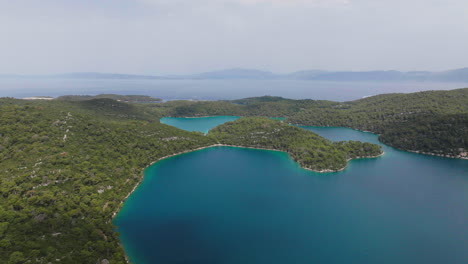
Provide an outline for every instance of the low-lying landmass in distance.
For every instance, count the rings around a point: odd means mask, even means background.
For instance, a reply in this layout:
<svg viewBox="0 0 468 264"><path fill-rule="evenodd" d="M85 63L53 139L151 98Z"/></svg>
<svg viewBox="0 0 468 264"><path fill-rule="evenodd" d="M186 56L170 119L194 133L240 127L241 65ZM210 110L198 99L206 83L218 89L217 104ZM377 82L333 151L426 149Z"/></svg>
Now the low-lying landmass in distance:
<svg viewBox="0 0 468 264"><path fill-rule="evenodd" d="M234 68L224 70L214 71L196 74L178 75L158 75L160 76L146 75L118 74L90 72L84 72L37 76L15 75L0 75L0 78L52 78L75 79L105 79L128 80L156 80L160 79L165 80L215 80L238 79L261 80L295 80L328 81L344 81L348 82L359 81L371 81L376 82L383 81L387 82L389 81L446 82L468 82L468 68L464 68L437 72L423 71L415 71L405 72L393 70L383 71L376 70L374 71L336 71L314 70L305 70L282 74L273 73L268 71L250 69Z"/></svg>
<svg viewBox="0 0 468 264"><path fill-rule="evenodd" d="M56 98L57 100L74 101L84 101L94 99L112 99L120 102L133 103L152 103L159 102L163 101L159 98L154 98L149 96L143 95L128 95L106 94L100 94L98 95L93 96L87 95L67 95Z"/></svg>
<svg viewBox="0 0 468 264"><path fill-rule="evenodd" d="M111 263L125 263L125 256L111 219L121 203L140 181L144 167L165 156L219 144L272 149L286 151L304 167L318 171L334 171L342 169L348 159L378 156L381 152L380 146L358 142L331 142L313 133L286 123L316 126L343 126L378 133L385 143L406 150L424 152L454 157L467 157L468 88L449 91L434 91L409 94L392 94L375 96L351 102L341 102L306 100L293 100L270 96L229 101L174 101L162 103L124 103L123 101L155 100L144 97L105 95L100 98L75 96L62 97L57 100L21 100L10 98L0 99L0 227L0 259L12 263L46 263L59 261L63 263L95 263L107 260ZM166 116L187 117L207 116L230 115L249 117L221 125L205 135L198 132L188 132L160 123L159 119ZM272 116L286 118L283 122L260 118Z"/></svg>

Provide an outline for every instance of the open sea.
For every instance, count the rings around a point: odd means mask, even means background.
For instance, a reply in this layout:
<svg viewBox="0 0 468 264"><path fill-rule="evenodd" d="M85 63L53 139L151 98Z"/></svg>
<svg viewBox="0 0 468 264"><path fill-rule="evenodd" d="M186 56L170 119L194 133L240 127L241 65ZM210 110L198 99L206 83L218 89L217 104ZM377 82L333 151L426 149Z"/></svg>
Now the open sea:
<svg viewBox="0 0 468 264"><path fill-rule="evenodd" d="M348 101L384 93L407 93L428 90L445 90L468 87L468 83L409 82L342 82L320 81L272 80L122 80L100 79L66 79L44 78L5 78L0 78L0 97L15 97L20 98L34 96L51 96L55 97L63 95L94 95L103 93L148 95L166 100L183 99L206 100L233 99L266 95L279 96L295 99L309 99L343 101Z"/></svg>

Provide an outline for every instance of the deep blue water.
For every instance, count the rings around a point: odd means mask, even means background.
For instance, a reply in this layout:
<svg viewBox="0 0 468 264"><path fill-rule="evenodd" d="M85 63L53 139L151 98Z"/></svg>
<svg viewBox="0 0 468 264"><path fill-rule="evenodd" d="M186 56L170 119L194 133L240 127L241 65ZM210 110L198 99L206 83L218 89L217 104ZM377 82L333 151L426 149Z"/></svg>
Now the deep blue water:
<svg viewBox="0 0 468 264"><path fill-rule="evenodd" d="M421 155L399 151L384 145L385 155L381 158L353 160L343 172L321 174L303 170L283 152L225 147L216 147L172 157L161 161L148 168L143 182L125 203L115 220L125 249L131 260L139 264L157 263L278 264L344 263L348 264L405 263L468 263L468 161ZM305 127L332 140L357 140L378 143L376 135L343 128L327 128Z"/></svg>

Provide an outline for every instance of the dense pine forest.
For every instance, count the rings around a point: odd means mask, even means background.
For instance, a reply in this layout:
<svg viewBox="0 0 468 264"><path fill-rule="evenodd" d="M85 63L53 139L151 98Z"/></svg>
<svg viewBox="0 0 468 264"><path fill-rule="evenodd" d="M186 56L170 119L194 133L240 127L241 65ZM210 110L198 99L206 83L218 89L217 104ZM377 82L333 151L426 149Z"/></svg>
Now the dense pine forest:
<svg viewBox="0 0 468 264"><path fill-rule="evenodd" d="M114 212L118 209L121 202L142 177L142 169L154 161L166 155L213 144L213 140L199 133L191 133L161 124L155 120L149 119L145 112L135 106L105 99L83 102L29 102L11 99L2 99L0 103L0 255L0 263L46 263L59 261L63 263L99 263L105 259L113 263L124 263L124 253L119 244L118 235L110 221Z"/></svg>
<svg viewBox="0 0 468 264"><path fill-rule="evenodd" d="M468 88L449 91L433 91L408 94L395 94L381 95L336 105L330 108L309 110L295 114L288 119L291 123L316 126L343 126L365 131L369 131L380 134L379 140L387 144L403 150L423 152L455 157L459 157L468 151Z"/></svg>

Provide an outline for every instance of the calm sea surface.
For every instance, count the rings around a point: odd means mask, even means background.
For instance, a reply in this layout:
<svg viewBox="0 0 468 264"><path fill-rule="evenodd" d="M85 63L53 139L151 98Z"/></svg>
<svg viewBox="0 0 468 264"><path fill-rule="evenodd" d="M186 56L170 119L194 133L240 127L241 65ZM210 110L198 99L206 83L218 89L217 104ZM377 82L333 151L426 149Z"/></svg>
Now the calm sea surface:
<svg viewBox="0 0 468 264"><path fill-rule="evenodd" d="M339 101L345 101L359 99L363 97L385 93L406 93L427 90L444 90L468 87L468 83L444 83L422 82L338 82L316 81L274 80L128 80L66 79L36 78L25 79L5 78L0 78L0 97L6 96L19 98L33 96L56 96L73 94L80 95L86 94L93 95L104 93L148 95L168 100L175 99L201 99L205 100L234 99L257 96L270 95L296 99L315 99Z"/></svg>
<svg viewBox="0 0 468 264"><path fill-rule="evenodd" d="M399 151L384 145L385 155L381 158L353 160L343 172L321 174L303 170L283 152L227 147L216 147L176 156L160 161L147 169L142 183L126 202L115 219L126 252L134 263L143 264L171 263L200 264L313 264L365 264L468 263L468 161L427 156ZM357 140L378 143L376 135L343 128L304 127L332 140ZM205 131L207 122L214 125L222 121L218 118L208 118L171 120L183 129Z"/></svg>

